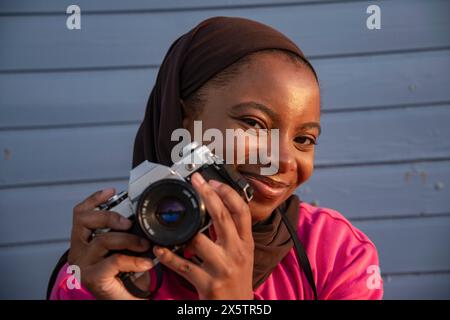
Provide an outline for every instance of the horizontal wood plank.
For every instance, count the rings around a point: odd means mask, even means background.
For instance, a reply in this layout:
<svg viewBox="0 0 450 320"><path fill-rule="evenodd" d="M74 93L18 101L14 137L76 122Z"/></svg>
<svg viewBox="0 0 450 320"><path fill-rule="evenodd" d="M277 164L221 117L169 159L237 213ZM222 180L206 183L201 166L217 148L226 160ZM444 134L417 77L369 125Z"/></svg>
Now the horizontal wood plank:
<svg viewBox="0 0 450 320"><path fill-rule="evenodd" d="M280 4L280 1L274 0L232 0L222 1L192 0L188 1L182 0L130 0L125 2L118 0L98 0L94 1L84 0L78 0L77 4L83 12L89 13L94 12L138 11L157 11L166 10L201 9L205 8L226 7L259 6L275 5ZM3 0L0 4L0 14L44 14L65 12L65 8L73 3L69 1L53 0L37 1L29 0L13 1L15 0ZM292 4L313 3L329 2L331 0L283 0L281 4Z"/></svg>
<svg viewBox="0 0 450 320"><path fill-rule="evenodd" d="M322 168L316 169L312 177L298 189L297 193L302 200L320 206L330 207L341 212L348 218L357 220L364 219L372 219L386 217L425 216L444 214L450 213L450 200L449 196L450 176L450 161L439 162L400 164L331 168Z"/></svg>
<svg viewBox="0 0 450 320"><path fill-rule="evenodd" d="M112 180L114 181L91 183L24 188L2 190L0 194L0 217L9 223L0 224L0 245L10 244L39 242L46 241L54 241L69 238L72 222L72 211L74 206L84 200L91 194L98 190L109 188L115 188L117 193L128 188L128 180Z"/></svg>
<svg viewBox="0 0 450 320"><path fill-rule="evenodd" d="M82 30L67 30L66 25L67 16L63 10L60 15L27 16L0 16L0 28L3 34L0 55L0 71L108 67L115 66L158 65L173 41L203 20L213 16L239 16L257 20L272 26L284 33L300 46L307 56L351 55L393 51L448 47L450 43L448 32L450 21L445 13L450 11L450 2L442 0L423 1L419 0L399 1L379 1L378 5L383 8L382 28L378 30L370 30L366 27L367 7L373 3L369 1L357 2L329 3L322 5L279 6L254 8L227 8L186 11L151 12L97 14L87 14L82 17ZM164 32L160 32L163 25Z"/></svg>
<svg viewBox="0 0 450 320"><path fill-rule="evenodd" d="M122 126L94 127L44 130L13 131L3 132L0 136L0 144L3 155L0 161L0 185L21 183L37 183L45 181L50 182L73 180L77 181L85 179L98 180L106 178L123 177L128 176L131 165L134 139L137 129L137 125L124 125Z"/></svg>
<svg viewBox="0 0 450 320"><path fill-rule="evenodd" d="M142 68L140 69L110 70L97 71L0 74L0 128L8 128L46 126L56 126L135 121L142 121L148 97L156 79L157 68ZM389 54L367 57L320 59L313 61L320 78L322 94L322 111L326 112L344 110L353 110L415 104L450 102L450 91L446 89L450 79L450 51L443 51L411 53L405 54Z"/></svg>
<svg viewBox="0 0 450 320"><path fill-rule="evenodd" d="M316 151L316 165L321 166L350 165L364 163L394 162L408 160L447 158L450 150L450 129L448 125L450 118L450 106L434 106L430 107L395 109L382 111L378 110L331 114L324 114L321 119L321 125L323 129Z"/></svg>
<svg viewBox="0 0 450 320"><path fill-rule="evenodd" d="M354 222L354 225L365 233L375 244L378 250L380 261L381 273L395 273L435 271L450 271L450 256L448 253L448 245L450 242L450 216L443 217L407 219L397 219L374 221L360 221Z"/></svg>
<svg viewBox="0 0 450 320"><path fill-rule="evenodd" d="M401 275L398 275L384 277L384 294L383 299L408 299L406 300L415 299L423 299L427 300L432 299L450 299L450 273L438 273L436 274Z"/></svg>
<svg viewBox="0 0 450 320"><path fill-rule="evenodd" d="M0 299L45 299L48 282L52 271L58 260L68 247L69 243L54 243L56 244L36 245L8 248L0 248L0 282L2 285L0 291Z"/></svg>

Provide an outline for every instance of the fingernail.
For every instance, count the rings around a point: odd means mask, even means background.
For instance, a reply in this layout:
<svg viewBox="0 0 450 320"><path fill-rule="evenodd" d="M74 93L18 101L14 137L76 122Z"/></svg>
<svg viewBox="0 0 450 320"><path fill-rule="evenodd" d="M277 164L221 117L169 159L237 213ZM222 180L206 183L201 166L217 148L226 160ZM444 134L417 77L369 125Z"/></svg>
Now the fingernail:
<svg viewBox="0 0 450 320"><path fill-rule="evenodd" d="M102 190L102 192L101 192L103 196L108 195L106 194L110 194L114 192L114 188L109 188Z"/></svg>
<svg viewBox="0 0 450 320"><path fill-rule="evenodd" d="M163 248L162 248L158 246L154 246L153 252L154 250L155 255L160 256L164 253L164 252Z"/></svg>
<svg viewBox="0 0 450 320"><path fill-rule="evenodd" d="M206 182L202 176L198 173L194 173L194 175L192 177L193 183L198 186L203 184L206 183Z"/></svg>
<svg viewBox="0 0 450 320"><path fill-rule="evenodd" d="M151 260L145 259L147 260L143 260L141 263L142 267L148 269L152 268L153 266L153 262Z"/></svg>
<svg viewBox="0 0 450 320"><path fill-rule="evenodd" d="M210 186L214 188L214 189L218 189L221 185L222 184L218 181L212 179L210 180L209 181Z"/></svg>

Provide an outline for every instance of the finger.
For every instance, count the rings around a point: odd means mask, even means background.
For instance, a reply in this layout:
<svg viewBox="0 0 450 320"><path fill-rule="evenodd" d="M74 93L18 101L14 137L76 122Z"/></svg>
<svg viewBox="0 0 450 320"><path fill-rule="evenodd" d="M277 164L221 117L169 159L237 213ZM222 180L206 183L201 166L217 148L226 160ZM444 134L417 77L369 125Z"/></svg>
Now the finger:
<svg viewBox="0 0 450 320"><path fill-rule="evenodd" d="M94 238L87 247L85 257L88 263L95 263L104 258L110 251L115 250L128 250L136 252L144 252L150 249L150 243L145 239L132 234L125 233L119 232L109 232L98 235Z"/></svg>
<svg viewBox="0 0 450 320"><path fill-rule="evenodd" d="M76 212L80 212L93 210L93 209L101 204L105 203L107 200L115 194L115 190L114 188L110 188L104 190L98 191L92 194L74 207L74 213Z"/></svg>
<svg viewBox="0 0 450 320"><path fill-rule="evenodd" d="M140 257L129 256L121 254L115 254L99 262L97 272L103 277L115 277L118 273L123 272L145 272L153 267L153 263L151 259Z"/></svg>
<svg viewBox="0 0 450 320"><path fill-rule="evenodd" d="M73 231L79 238L85 242L88 241L93 230L100 228L108 228L119 231L126 230L130 228L132 224L130 220L126 218L115 212L109 211L84 211L74 215L73 227Z"/></svg>
<svg viewBox="0 0 450 320"><path fill-rule="evenodd" d="M197 288L200 288L205 286L209 276L202 268L191 262L183 258L172 252L166 248L159 247L155 246L153 250L154 253L159 260L159 262L163 264L186 279Z"/></svg>
<svg viewBox="0 0 450 320"><path fill-rule="evenodd" d="M224 205L222 201L214 190L203 178L199 173L194 173L192 176L192 184L196 190L200 195L211 218L214 224L214 227L218 240L228 241L233 238L233 234L236 234L236 229L232 219L227 209Z"/></svg>
<svg viewBox="0 0 450 320"><path fill-rule="evenodd" d="M201 258L206 265L215 265L221 258L220 252L221 248L217 245L208 237L204 233L199 233L187 243L186 247L189 251L191 253Z"/></svg>
<svg viewBox="0 0 450 320"><path fill-rule="evenodd" d="M251 228L252 224L252 220L250 211L247 204L235 190L229 186L225 184L215 180L210 180L209 183L218 194L224 204L227 208L235 224L238 233L242 240L249 240L253 239Z"/></svg>

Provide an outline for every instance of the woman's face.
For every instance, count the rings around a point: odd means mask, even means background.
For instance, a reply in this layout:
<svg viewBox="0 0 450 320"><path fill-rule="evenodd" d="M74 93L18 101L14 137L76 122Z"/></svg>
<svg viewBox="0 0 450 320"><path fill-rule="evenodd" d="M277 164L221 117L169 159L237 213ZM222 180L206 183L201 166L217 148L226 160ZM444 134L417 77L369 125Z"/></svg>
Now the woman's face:
<svg viewBox="0 0 450 320"><path fill-rule="evenodd" d="M288 57L283 54L260 52L253 55L250 63L244 65L239 69L239 73L226 85L216 86L205 85L201 90L204 97L204 106L201 114L194 119L187 117L184 121L184 126L193 133L193 120L201 120L203 130L214 128L219 129L225 138L225 129L279 129L279 157L278 172L269 176L261 175L261 168L269 165L251 164L234 164L238 171L245 176L255 190L254 197L249 205L252 213L253 223L266 219L271 213L276 208L292 194L299 185L308 180L313 171L314 163L314 150L320 131L320 99L319 86L311 70L305 65L296 64Z"/></svg>

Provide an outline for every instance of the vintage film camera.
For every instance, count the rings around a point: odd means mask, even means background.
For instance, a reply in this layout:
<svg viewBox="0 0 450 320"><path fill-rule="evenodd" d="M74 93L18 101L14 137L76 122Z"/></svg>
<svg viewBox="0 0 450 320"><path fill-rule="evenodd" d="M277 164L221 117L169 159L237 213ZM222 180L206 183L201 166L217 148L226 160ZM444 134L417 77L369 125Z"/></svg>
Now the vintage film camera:
<svg viewBox="0 0 450 320"><path fill-rule="evenodd" d="M193 142L184 147L180 154L182 158L171 167L145 161L131 171L128 189L113 196L105 203L95 209L102 210L114 211L128 218L134 223L127 232L146 238L153 244L166 247L179 254L184 245L198 233L207 229L210 225L211 221L202 200L190 183L192 173L199 172L206 181L213 179L229 185L237 191L245 201L249 202L253 196L253 190L245 178L241 175L229 164L225 164L222 158L215 155L205 146L201 146L197 143ZM150 293L146 290L139 287L135 283L143 273L122 273L117 276L122 280L126 288L135 296L143 298L149 297ZM123 249L120 253L137 256L144 256L152 258L154 263L158 265L158 261L154 256L152 250L142 253L131 252ZM92 235L94 237L98 234L111 231L110 229L96 229Z"/></svg>
<svg viewBox="0 0 450 320"><path fill-rule="evenodd" d="M166 247L176 252L198 233L207 229L211 222L202 200L190 183L191 175L196 172L200 173L206 181L213 179L232 186L248 203L253 197L253 189L244 178L228 164L209 150L207 146L202 146L194 142L184 147L180 155L182 158L171 167L145 161L131 171L128 190L117 194L112 197L105 203L99 206L96 210L103 210L114 211L130 219L133 223L132 227L127 231L147 239L153 244ZM124 282L127 288L135 295L145 297L144 293L133 287L129 280L135 281L139 275L124 273L119 276ZM137 253L124 250L119 252L131 255L155 258L151 250L145 253ZM110 229L98 229L94 231L93 236L110 231ZM154 258L155 263L159 262Z"/></svg>
<svg viewBox="0 0 450 320"><path fill-rule="evenodd" d="M124 191L112 197L104 204L98 207L99 210L105 210L114 211L134 221L134 225L129 231L146 238L152 243L166 247L180 246L188 241L199 232L208 225L209 219L204 204L190 183L190 178L193 173L198 172L207 180L214 179L232 186L248 203L252 198L253 190L246 180L228 164L211 152L207 146L200 146L195 142L186 146L183 150L183 158L171 167L145 161L131 171L128 191ZM96 230L96 233L108 231L108 229Z"/></svg>

